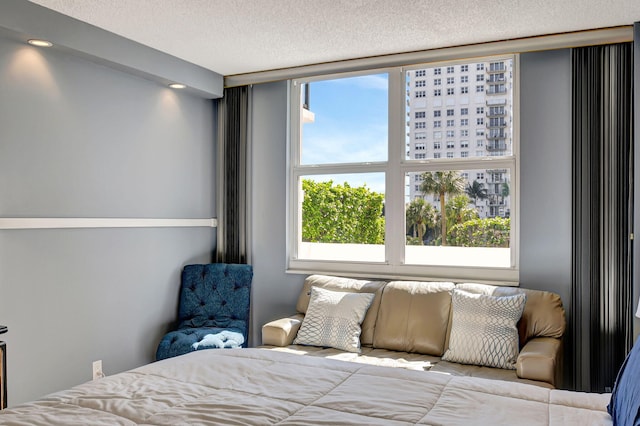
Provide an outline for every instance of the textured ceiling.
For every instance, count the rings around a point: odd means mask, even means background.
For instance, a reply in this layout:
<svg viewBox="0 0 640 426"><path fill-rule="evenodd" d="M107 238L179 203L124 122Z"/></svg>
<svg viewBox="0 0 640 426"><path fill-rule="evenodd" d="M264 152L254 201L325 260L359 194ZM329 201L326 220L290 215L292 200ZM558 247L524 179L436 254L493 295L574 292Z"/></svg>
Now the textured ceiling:
<svg viewBox="0 0 640 426"><path fill-rule="evenodd" d="M357 58L467 44L630 24L640 20L640 0L348 0L55 0L31 0L36 3L227 76L231 75Z"/></svg>

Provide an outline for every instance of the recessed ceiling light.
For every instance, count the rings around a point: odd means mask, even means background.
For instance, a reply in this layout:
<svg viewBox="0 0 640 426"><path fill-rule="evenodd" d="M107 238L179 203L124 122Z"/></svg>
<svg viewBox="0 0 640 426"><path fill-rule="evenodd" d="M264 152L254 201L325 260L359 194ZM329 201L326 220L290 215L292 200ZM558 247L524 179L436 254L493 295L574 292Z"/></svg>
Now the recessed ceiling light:
<svg viewBox="0 0 640 426"><path fill-rule="evenodd" d="M175 89L182 89L186 88L186 85L179 83L173 83L168 85L170 86L168 87Z"/></svg>
<svg viewBox="0 0 640 426"><path fill-rule="evenodd" d="M51 47L53 44L50 42L46 40L38 39L32 39L28 40L29 45L30 44L39 47Z"/></svg>

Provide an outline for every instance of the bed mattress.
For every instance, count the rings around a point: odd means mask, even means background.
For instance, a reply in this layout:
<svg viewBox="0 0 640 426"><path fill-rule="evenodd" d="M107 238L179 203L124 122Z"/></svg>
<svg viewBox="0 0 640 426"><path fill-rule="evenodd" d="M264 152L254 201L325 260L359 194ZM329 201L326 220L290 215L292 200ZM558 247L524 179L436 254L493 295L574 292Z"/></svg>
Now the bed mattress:
<svg viewBox="0 0 640 426"><path fill-rule="evenodd" d="M602 425L613 424L605 409L611 395L582 393L548 389L526 384L362 364L322 358L304 356L256 348L203 350L157 362L56 393L36 401L9 408L0 412L0 424L49 425L351 425L566 425Z"/></svg>

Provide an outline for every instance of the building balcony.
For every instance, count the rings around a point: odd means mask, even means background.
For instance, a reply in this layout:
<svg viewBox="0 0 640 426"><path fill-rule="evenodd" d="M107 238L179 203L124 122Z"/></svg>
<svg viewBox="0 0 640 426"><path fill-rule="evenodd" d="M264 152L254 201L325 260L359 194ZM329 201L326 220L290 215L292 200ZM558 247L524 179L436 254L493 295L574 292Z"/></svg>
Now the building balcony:
<svg viewBox="0 0 640 426"><path fill-rule="evenodd" d="M489 86L486 92L487 95L503 95L507 93L507 88L505 87L500 87L493 85L489 85Z"/></svg>
<svg viewBox="0 0 640 426"><path fill-rule="evenodd" d="M503 73L507 71L507 68L504 62L498 62L494 63L490 63L488 67L486 67L486 72L489 73Z"/></svg>
<svg viewBox="0 0 640 426"><path fill-rule="evenodd" d="M491 98L486 100L486 105L489 106L500 106L505 105L507 104L507 100L503 98Z"/></svg>
<svg viewBox="0 0 640 426"><path fill-rule="evenodd" d="M498 112L487 110L486 115L487 118L493 118L506 117L507 115L507 111L505 110Z"/></svg>
<svg viewBox="0 0 640 426"><path fill-rule="evenodd" d="M486 146L486 150L489 151L504 151L507 149L507 145L505 141L499 142L500 141L496 141L494 142L489 142Z"/></svg>
<svg viewBox="0 0 640 426"><path fill-rule="evenodd" d="M501 194L501 189L495 190L495 186L491 186L491 184L503 184L508 182L506 173L492 173L486 178L486 182L489 186L488 187L488 194Z"/></svg>
<svg viewBox="0 0 640 426"><path fill-rule="evenodd" d="M500 173L505 174L507 173L507 169L489 169L485 171L489 174L498 174ZM487 180L488 182L488 179Z"/></svg>
<svg viewBox="0 0 640 426"><path fill-rule="evenodd" d="M487 139L491 141L493 140L500 139L506 139L507 137L507 133L503 131L492 131L487 134Z"/></svg>

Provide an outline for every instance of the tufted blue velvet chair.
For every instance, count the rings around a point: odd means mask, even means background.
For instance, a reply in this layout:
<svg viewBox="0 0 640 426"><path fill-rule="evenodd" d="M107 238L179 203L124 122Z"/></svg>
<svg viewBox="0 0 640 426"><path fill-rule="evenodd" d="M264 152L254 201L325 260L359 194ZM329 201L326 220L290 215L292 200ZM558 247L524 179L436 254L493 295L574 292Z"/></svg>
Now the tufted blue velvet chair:
<svg viewBox="0 0 640 426"><path fill-rule="evenodd" d="M182 272L178 311L178 329L165 335L159 344L156 354L156 361L184 354L195 350L192 346L195 342L199 342L206 334L216 334L224 330L232 331L241 333L246 340L242 347L247 347L250 298L250 291L253 272L251 265L237 264L219 264L189 265L185 266Z"/></svg>

